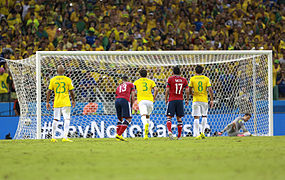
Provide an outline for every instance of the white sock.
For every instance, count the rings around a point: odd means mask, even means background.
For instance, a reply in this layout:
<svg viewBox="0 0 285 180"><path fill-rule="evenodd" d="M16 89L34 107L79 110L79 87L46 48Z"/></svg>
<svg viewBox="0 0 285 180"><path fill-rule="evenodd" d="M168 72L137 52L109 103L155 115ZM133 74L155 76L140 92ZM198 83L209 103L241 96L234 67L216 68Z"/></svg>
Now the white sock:
<svg viewBox="0 0 285 180"><path fill-rule="evenodd" d="M58 121L54 120L53 119L52 128L52 138L55 139L55 131L58 125Z"/></svg>
<svg viewBox="0 0 285 180"><path fill-rule="evenodd" d="M150 124L150 118L148 118L147 120L146 118L146 123Z"/></svg>
<svg viewBox="0 0 285 180"><path fill-rule="evenodd" d="M207 117L202 117L202 124L201 122L202 126L202 133L205 133L205 130L207 122Z"/></svg>
<svg viewBox="0 0 285 180"><path fill-rule="evenodd" d="M193 137L195 137L199 136L199 119L194 119L193 132Z"/></svg>
<svg viewBox="0 0 285 180"><path fill-rule="evenodd" d="M64 138L67 138L69 130L70 120L65 120L64 125Z"/></svg>
<svg viewBox="0 0 285 180"><path fill-rule="evenodd" d="M142 119L143 126L145 126L147 122L146 116L141 116L141 121Z"/></svg>

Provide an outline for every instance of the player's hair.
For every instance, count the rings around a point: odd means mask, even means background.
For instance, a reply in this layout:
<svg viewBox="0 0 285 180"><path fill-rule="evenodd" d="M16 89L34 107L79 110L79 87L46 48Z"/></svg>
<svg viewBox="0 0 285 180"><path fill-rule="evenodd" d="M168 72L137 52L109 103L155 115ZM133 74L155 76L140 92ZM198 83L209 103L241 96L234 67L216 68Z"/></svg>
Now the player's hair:
<svg viewBox="0 0 285 180"><path fill-rule="evenodd" d="M147 75L147 71L145 69L141 69L139 72L141 77L146 77Z"/></svg>
<svg viewBox="0 0 285 180"><path fill-rule="evenodd" d="M202 66L198 65L197 65L195 69L196 73L198 74L202 74L204 69Z"/></svg>
<svg viewBox="0 0 285 180"><path fill-rule="evenodd" d="M180 70L179 66L175 66L174 68L173 66L173 73L177 75L180 75Z"/></svg>
<svg viewBox="0 0 285 180"><path fill-rule="evenodd" d="M123 81L127 81L128 80L128 76L124 75L122 78Z"/></svg>
<svg viewBox="0 0 285 180"><path fill-rule="evenodd" d="M252 115L248 112L247 112L243 115L248 116L252 117L250 116Z"/></svg>

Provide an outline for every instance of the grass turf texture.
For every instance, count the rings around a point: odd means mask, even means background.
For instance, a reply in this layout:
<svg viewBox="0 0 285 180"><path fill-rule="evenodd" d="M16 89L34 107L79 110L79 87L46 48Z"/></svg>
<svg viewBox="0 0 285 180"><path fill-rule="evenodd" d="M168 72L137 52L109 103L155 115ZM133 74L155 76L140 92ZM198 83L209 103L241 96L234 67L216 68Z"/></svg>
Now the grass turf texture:
<svg viewBox="0 0 285 180"><path fill-rule="evenodd" d="M0 141L0 179L19 179L24 180L41 179L48 180L61 179L65 180L92 179L130 179L134 180L141 179L145 180L154 179L189 179L193 178L200 179L256 179L260 180L265 179L284 179L285 173L284 169L285 165L285 137L212 137L205 140L194 140L194 138L184 138L179 141L171 141L166 138L150 138L147 142L140 138L130 139L129 137L129 142L118 142L113 139L74 139L74 143L52 143L48 140L4 140Z"/></svg>

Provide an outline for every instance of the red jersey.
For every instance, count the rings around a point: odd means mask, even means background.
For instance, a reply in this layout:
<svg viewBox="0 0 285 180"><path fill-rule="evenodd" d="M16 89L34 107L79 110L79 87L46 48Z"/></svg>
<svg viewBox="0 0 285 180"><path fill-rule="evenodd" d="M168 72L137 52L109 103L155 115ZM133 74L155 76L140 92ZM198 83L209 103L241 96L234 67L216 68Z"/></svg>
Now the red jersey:
<svg viewBox="0 0 285 180"><path fill-rule="evenodd" d="M169 77L167 82L167 86L169 89L169 101L178 100L183 100L183 93L184 89L188 88L188 83L186 79L182 77L174 75L174 76Z"/></svg>
<svg viewBox="0 0 285 180"><path fill-rule="evenodd" d="M123 98L130 102L130 97L131 91L135 91L135 89L134 84L129 82L126 82L121 84L117 87L116 94L116 98Z"/></svg>

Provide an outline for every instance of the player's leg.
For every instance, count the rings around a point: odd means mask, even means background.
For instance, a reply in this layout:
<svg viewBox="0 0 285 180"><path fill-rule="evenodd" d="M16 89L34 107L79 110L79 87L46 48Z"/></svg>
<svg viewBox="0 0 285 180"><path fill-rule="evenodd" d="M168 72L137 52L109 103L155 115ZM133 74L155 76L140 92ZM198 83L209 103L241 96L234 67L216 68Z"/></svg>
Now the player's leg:
<svg viewBox="0 0 285 180"><path fill-rule="evenodd" d="M117 115L118 120L116 129L117 131L117 135L120 134L121 127L123 123L122 112L122 108L120 104L121 99L120 101L120 99L116 99L115 103L115 107Z"/></svg>
<svg viewBox="0 0 285 180"><path fill-rule="evenodd" d="M177 126L178 132L177 139L181 139L182 129L183 128L182 117L184 117L184 113L183 100L177 100L176 103L176 108L175 106L176 112L177 122Z"/></svg>
<svg viewBox="0 0 285 180"><path fill-rule="evenodd" d="M173 138L172 128L172 124L171 120L173 116L174 118L175 110L174 101L169 101L171 102L168 102L167 106L167 110L166 114L167 118L167 123L166 123L168 131L169 138L172 140Z"/></svg>
<svg viewBox="0 0 285 180"><path fill-rule="evenodd" d="M201 115L201 109L198 103L199 102L193 102L192 107L192 116L194 117L193 130L193 137L198 137L199 135L199 118Z"/></svg>
<svg viewBox="0 0 285 180"><path fill-rule="evenodd" d="M119 134L118 134L120 138L120 140L125 141L127 141L122 135L127 128L131 122L132 117L131 114L131 106L129 102L127 100L123 99L121 100L122 112L122 117L126 118L124 119L126 120L122 123Z"/></svg>
<svg viewBox="0 0 285 180"><path fill-rule="evenodd" d="M200 104L201 110L202 120L201 124L202 124L201 136L202 138L206 138L206 136L204 135L207 123L207 117L208 107L208 103L205 102L201 102L201 106Z"/></svg>
<svg viewBox="0 0 285 180"><path fill-rule="evenodd" d="M68 136L69 129L70 123L70 117L71 107L62 107L64 108L60 108L62 109L62 113L64 118L64 135L62 141L65 142L71 142L73 141L69 139Z"/></svg>
<svg viewBox="0 0 285 180"><path fill-rule="evenodd" d="M54 108L54 119L52 125L52 137L51 141L53 142L57 142L56 138L55 137L55 132L58 125L58 121L60 120L61 114L61 109L59 108Z"/></svg>
<svg viewBox="0 0 285 180"><path fill-rule="evenodd" d="M145 129L144 134L145 134L144 139L148 139L149 128L150 120L150 114L152 113L153 109L153 102L151 101L147 101L147 109L146 122L147 122L145 126Z"/></svg>
<svg viewBox="0 0 285 180"><path fill-rule="evenodd" d="M148 131L148 128L149 124L147 120L147 113L148 115L147 110L147 102L146 100L142 100L141 102L140 100L139 106L139 110L141 115L141 119L143 124L144 132L144 137L146 137L147 133L146 135L146 131Z"/></svg>

